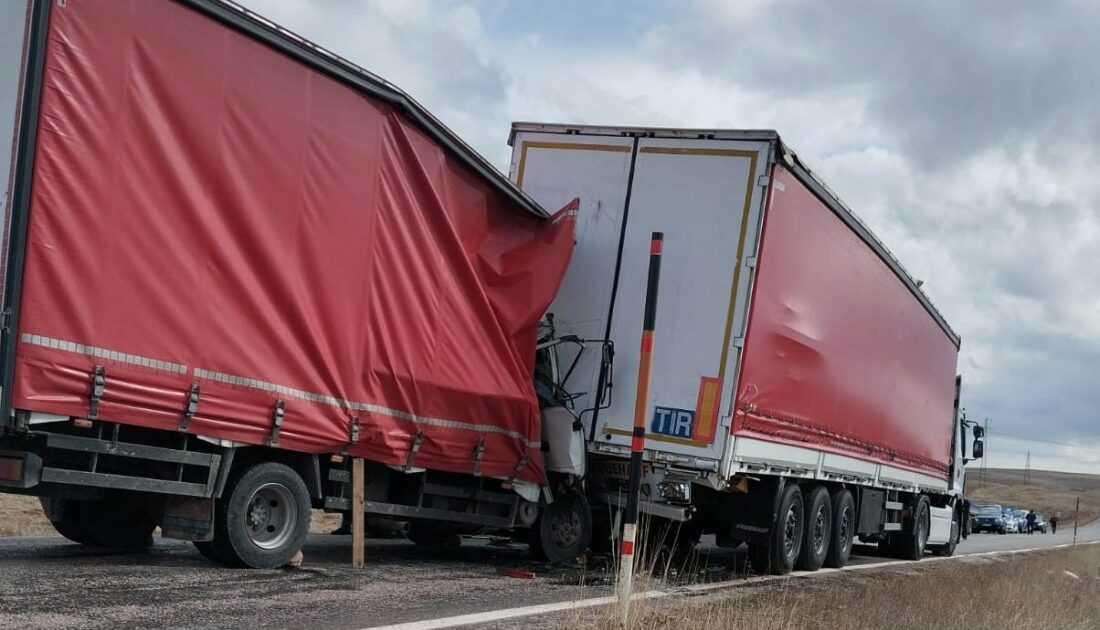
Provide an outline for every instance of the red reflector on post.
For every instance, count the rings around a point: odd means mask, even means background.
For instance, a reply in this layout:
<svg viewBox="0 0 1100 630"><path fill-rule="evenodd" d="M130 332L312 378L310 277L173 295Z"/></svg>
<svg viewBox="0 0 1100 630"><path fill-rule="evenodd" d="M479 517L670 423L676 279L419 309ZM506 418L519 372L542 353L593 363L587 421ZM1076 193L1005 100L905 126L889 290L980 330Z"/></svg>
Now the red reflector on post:
<svg viewBox="0 0 1100 630"><path fill-rule="evenodd" d="M0 457L0 480L4 481L21 482L23 475L23 459L12 457Z"/></svg>

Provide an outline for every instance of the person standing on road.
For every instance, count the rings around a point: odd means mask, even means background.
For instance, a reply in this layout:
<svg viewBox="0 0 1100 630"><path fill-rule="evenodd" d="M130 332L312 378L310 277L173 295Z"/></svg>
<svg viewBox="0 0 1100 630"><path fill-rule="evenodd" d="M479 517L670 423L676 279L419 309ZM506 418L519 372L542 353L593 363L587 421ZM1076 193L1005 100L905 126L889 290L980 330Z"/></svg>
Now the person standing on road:
<svg viewBox="0 0 1100 630"><path fill-rule="evenodd" d="M1033 510L1029 510L1028 514L1026 515L1027 531L1029 535L1033 533L1035 529L1036 521L1036 516Z"/></svg>
<svg viewBox="0 0 1100 630"><path fill-rule="evenodd" d="M1053 515L1049 520L1050 525L1052 534L1056 533L1057 529L1058 520L1059 520L1057 515Z"/></svg>

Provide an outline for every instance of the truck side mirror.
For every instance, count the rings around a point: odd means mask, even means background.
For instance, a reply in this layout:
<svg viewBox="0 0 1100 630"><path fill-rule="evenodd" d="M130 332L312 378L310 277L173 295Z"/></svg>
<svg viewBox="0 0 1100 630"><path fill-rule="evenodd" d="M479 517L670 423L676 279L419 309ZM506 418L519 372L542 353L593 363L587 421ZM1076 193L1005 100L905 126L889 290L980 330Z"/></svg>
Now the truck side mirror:
<svg viewBox="0 0 1100 630"><path fill-rule="evenodd" d="M980 439L984 437L984 428L978 424L973 427L973 434L976 439Z"/></svg>
<svg viewBox="0 0 1100 630"><path fill-rule="evenodd" d="M982 459L984 452L984 442L979 439L974 441L973 448L973 459Z"/></svg>

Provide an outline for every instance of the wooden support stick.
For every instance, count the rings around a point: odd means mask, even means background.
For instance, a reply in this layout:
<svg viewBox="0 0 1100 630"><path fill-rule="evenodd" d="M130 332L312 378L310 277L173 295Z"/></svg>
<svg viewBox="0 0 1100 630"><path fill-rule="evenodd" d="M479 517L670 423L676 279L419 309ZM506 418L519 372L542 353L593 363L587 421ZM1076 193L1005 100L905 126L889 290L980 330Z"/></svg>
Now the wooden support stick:
<svg viewBox="0 0 1100 630"><path fill-rule="evenodd" d="M362 568L364 564L364 537L365 533L364 494L364 464L362 458L352 458L352 496L351 507L352 529L352 562L354 568Z"/></svg>

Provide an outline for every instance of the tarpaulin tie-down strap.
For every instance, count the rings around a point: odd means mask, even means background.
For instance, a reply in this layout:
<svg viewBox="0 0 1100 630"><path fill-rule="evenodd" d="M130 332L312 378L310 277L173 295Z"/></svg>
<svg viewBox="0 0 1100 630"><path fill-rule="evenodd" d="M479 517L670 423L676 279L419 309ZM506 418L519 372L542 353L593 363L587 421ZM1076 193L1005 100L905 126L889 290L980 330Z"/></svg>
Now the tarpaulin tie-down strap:
<svg viewBox="0 0 1100 630"><path fill-rule="evenodd" d="M413 467L414 459L416 454L420 449L423 438L423 430L418 430L415 435L411 443L406 459L404 470L407 471Z"/></svg>
<svg viewBox="0 0 1100 630"><path fill-rule="evenodd" d="M94 421L98 419L99 404L104 394L106 381L106 374L105 367L101 365L96 365L92 375L89 407L87 415L87 420Z"/></svg>
<svg viewBox="0 0 1100 630"><path fill-rule="evenodd" d="M197 411L200 398L200 387L198 383L193 383L190 388L185 409L181 417L177 430L180 432L186 432L190 422Z"/></svg>
<svg viewBox="0 0 1100 630"><path fill-rule="evenodd" d="M474 476L481 477L481 464L485 449L485 438L480 438L475 448L474 459Z"/></svg>
<svg viewBox="0 0 1100 630"><path fill-rule="evenodd" d="M280 399L276 401L272 417L272 426L270 435L268 439L268 445L272 447L279 447L279 434L283 424L285 416L285 410L286 406L284 400Z"/></svg>

